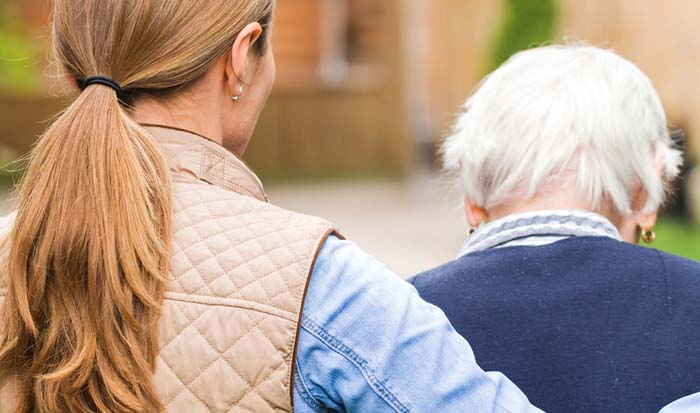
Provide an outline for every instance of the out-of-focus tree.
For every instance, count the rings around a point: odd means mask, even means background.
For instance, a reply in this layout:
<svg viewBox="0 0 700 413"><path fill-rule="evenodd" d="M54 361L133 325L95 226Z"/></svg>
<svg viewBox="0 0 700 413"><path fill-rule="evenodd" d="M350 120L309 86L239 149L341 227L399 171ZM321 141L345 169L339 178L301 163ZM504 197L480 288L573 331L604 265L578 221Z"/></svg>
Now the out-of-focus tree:
<svg viewBox="0 0 700 413"><path fill-rule="evenodd" d="M22 27L22 22L17 11L12 2L0 2L0 91L27 92L39 88L39 66L38 62L41 49L26 28Z"/></svg>
<svg viewBox="0 0 700 413"><path fill-rule="evenodd" d="M559 9L557 0L502 0L503 10L500 25L495 37L490 59L490 69L494 70L515 53L551 40L555 34Z"/></svg>

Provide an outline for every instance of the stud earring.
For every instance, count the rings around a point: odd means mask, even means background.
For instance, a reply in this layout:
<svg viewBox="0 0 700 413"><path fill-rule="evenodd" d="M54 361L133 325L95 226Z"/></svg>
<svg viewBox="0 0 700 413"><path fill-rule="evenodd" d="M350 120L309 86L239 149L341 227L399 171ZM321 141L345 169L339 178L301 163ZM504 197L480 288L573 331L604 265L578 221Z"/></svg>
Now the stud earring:
<svg viewBox="0 0 700 413"><path fill-rule="evenodd" d="M243 95L244 90L244 86L245 85L241 84L239 86L238 94L234 96L232 96L232 100L235 101L239 101Z"/></svg>
<svg viewBox="0 0 700 413"><path fill-rule="evenodd" d="M642 232L641 237L644 242L648 244L649 244L653 243L656 237L655 231L651 230L647 230L643 229Z"/></svg>

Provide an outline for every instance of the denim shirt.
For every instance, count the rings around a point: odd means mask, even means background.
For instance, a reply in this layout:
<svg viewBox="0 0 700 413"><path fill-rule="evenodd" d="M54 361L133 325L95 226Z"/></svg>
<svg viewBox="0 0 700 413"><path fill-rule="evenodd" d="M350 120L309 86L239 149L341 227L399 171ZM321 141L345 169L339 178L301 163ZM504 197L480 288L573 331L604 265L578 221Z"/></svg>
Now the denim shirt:
<svg viewBox="0 0 700 413"><path fill-rule="evenodd" d="M322 248L312 274L302 316L302 323L298 342L294 397L294 408L297 413L317 412L422 412L456 413L461 412L539 412L519 389L500 373L486 373L478 366L468 342L457 334L441 310L421 300L413 286L402 280L351 242L330 237Z"/></svg>
<svg viewBox="0 0 700 413"><path fill-rule="evenodd" d="M700 412L700 393L693 394L695 395L688 396L673 403L665 407L661 411L661 413L696 413Z"/></svg>

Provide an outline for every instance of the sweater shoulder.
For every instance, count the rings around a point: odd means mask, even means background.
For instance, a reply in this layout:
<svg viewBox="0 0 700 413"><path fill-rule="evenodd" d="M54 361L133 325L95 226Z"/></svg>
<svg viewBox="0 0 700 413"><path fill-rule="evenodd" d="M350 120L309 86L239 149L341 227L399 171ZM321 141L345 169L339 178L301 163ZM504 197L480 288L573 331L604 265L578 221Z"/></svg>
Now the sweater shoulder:
<svg viewBox="0 0 700 413"><path fill-rule="evenodd" d="M487 250L468 254L413 277L410 281L419 291L423 289L433 289L438 285L444 285L453 282L464 282L463 277L471 275L481 278L496 276L500 271L510 268L520 269L546 266L556 269L579 271L604 272L607 268L612 272L633 272L642 277L655 277L663 273L672 284L688 285L691 290L700 292L700 263L668 253L603 237L575 237L544 246L519 246Z"/></svg>

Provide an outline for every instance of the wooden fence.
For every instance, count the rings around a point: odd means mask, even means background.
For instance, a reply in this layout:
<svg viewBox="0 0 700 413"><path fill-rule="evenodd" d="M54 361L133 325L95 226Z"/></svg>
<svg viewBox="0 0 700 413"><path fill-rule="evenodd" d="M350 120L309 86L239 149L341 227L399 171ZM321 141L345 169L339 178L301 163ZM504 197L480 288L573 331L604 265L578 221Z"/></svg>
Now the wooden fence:
<svg viewBox="0 0 700 413"><path fill-rule="evenodd" d="M273 95L262 116L246 157L263 175L286 176L314 176L386 174L402 173L408 166L411 144L406 137L401 117L401 102L380 91L343 89L331 90L321 88L301 91L283 91Z"/></svg>
<svg viewBox="0 0 700 413"><path fill-rule="evenodd" d="M405 137L400 117L400 103L390 95L380 90L364 89L346 89L326 90L318 88L305 90L283 91L274 93L263 113L245 158L263 177L280 178L313 177L379 174L399 174L406 170L410 155L410 143ZM66 101L51 98L0 96L0 124L2 128L0 144L13 148L20 154L27 152L36 138L48 126L50 119L66 105Z"/></svg>

